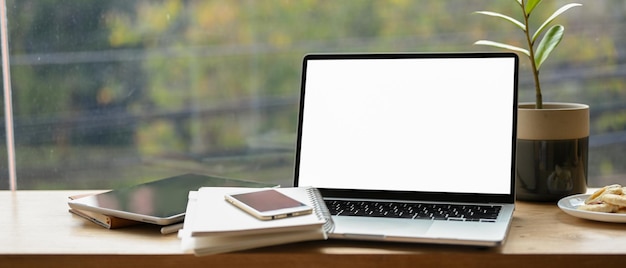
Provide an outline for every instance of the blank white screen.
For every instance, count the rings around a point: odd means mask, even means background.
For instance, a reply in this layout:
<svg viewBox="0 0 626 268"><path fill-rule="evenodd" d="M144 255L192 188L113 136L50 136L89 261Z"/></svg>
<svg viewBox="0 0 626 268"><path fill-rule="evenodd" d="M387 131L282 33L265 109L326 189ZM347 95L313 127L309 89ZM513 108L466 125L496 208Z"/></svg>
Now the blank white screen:
<svg viewBox="0 0 626 268"><path fill-rule="evenodd" d="M304 104L302 112L302 129L300 147L299 184L325 188L475 193L509 194L511 187L511 170L514 94L514 58L432 58L428 59L315 59L307 61Z"/></svg>

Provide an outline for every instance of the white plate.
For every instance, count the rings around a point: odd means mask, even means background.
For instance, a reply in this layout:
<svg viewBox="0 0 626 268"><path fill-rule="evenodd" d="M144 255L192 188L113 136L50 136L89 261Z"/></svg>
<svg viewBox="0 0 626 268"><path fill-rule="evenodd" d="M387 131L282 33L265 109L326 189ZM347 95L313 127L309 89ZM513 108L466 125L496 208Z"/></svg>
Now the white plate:
<svg viewBox="0 0 626 268"><path fill-rule="evenodd" d="M626 214L607 213L601 212L595 212L579 210L578 211L577 207L583 204L586 199L591 195L589 194L580 194L576 195L565 197L558 201L558 206L561 210L570 215L581 218L591 220L606 222L626 223Z"/></svg>

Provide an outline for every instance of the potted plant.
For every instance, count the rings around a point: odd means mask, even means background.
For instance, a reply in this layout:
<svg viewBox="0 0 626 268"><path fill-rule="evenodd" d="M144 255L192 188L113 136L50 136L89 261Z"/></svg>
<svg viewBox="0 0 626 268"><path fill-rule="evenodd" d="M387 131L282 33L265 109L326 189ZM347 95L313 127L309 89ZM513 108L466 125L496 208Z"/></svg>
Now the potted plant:
<svg viewBox="0 0 626 268"><path fill-rule="evenodd" d="M475 44L495 47L514 51L523 54L529 59L535 87L535 103L518 103L518 127L516 165L516 188L517 198L521 200L548 201L557 200L567 195L586 192L589 126L589 107L583 104L547 102L543 101L539 72L542 65L563 38L564 26L557 24L550 26L557 17L570 9L582 5L577 3L566 4L557 10L533 31L530 22L531 15L540 8L541 0L515 0L519 7L521 20L497 12L487 11L477 11L476 13L497 18L511 23L520 29L524 38L524 47L486 40L478 40Z"/></svg>

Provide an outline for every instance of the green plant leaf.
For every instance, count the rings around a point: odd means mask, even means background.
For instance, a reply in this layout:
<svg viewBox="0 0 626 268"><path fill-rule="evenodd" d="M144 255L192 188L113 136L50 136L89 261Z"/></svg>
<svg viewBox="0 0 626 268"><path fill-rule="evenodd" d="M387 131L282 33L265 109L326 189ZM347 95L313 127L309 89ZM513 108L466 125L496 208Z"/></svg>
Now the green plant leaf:
<svg viewBox="0 0 626 268"><path fill-rule="evenodd" d="M548 58L549 55L560 42L563 36L564 31L564 27L561 25L555 25L546 32L536 50L535 57L535 63L537 67L537 70L539 70L544 61Z"/></svg>
<svg viewBox="0 0 626 268"><path fill-rule="evenodd" d="M537 5L543 1L541 0L529 0L526 4L525 9L526 15L530 15Z"/></svg>
<svg viewBox="0 0 626 268"><path fill-rule="evenodd" d="M526 49L511 45L487 40L480 40L473 43L476 45L483 45L495 47L514 51L523 53L527 55L527 56L531 56L528 50Z"/></svg>
<svg viewBox="0 0 626 268"><path fill-rule="evenodd" d="M579 6L582 6L582 4L575 3L571 3L566 5L565 5L560 8L551 15L537 30L534 34L531 40L532 43L535 43L536 39L549 24L558 16L571 8Z"/></svg>
<svg viewBox="0 0 626 268"><path fill-rule="evenodd" d="M506 20L512 23L521 29L525 31L526 27L524 24L515 19L511 17L500 13L488 11L477 11L474 13L495 17L501 18Z"/></svg>

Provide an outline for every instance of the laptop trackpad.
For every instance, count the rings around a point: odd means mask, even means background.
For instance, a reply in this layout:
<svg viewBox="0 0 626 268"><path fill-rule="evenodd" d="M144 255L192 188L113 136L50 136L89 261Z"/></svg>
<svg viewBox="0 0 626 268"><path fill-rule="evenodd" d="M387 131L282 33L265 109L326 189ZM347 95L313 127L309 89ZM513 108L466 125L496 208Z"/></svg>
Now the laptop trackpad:
<svg viewBox="0 0 626 268"><path fill-rule="evenodd" d="M370 236L398 236L402 237L420 235L426 233L432 224L432 221L415 220L384 218L364 217L338 216L333 218L335 225L333 233L335 237L339 237L343 236L347 238L361 235Z"/></svg>

